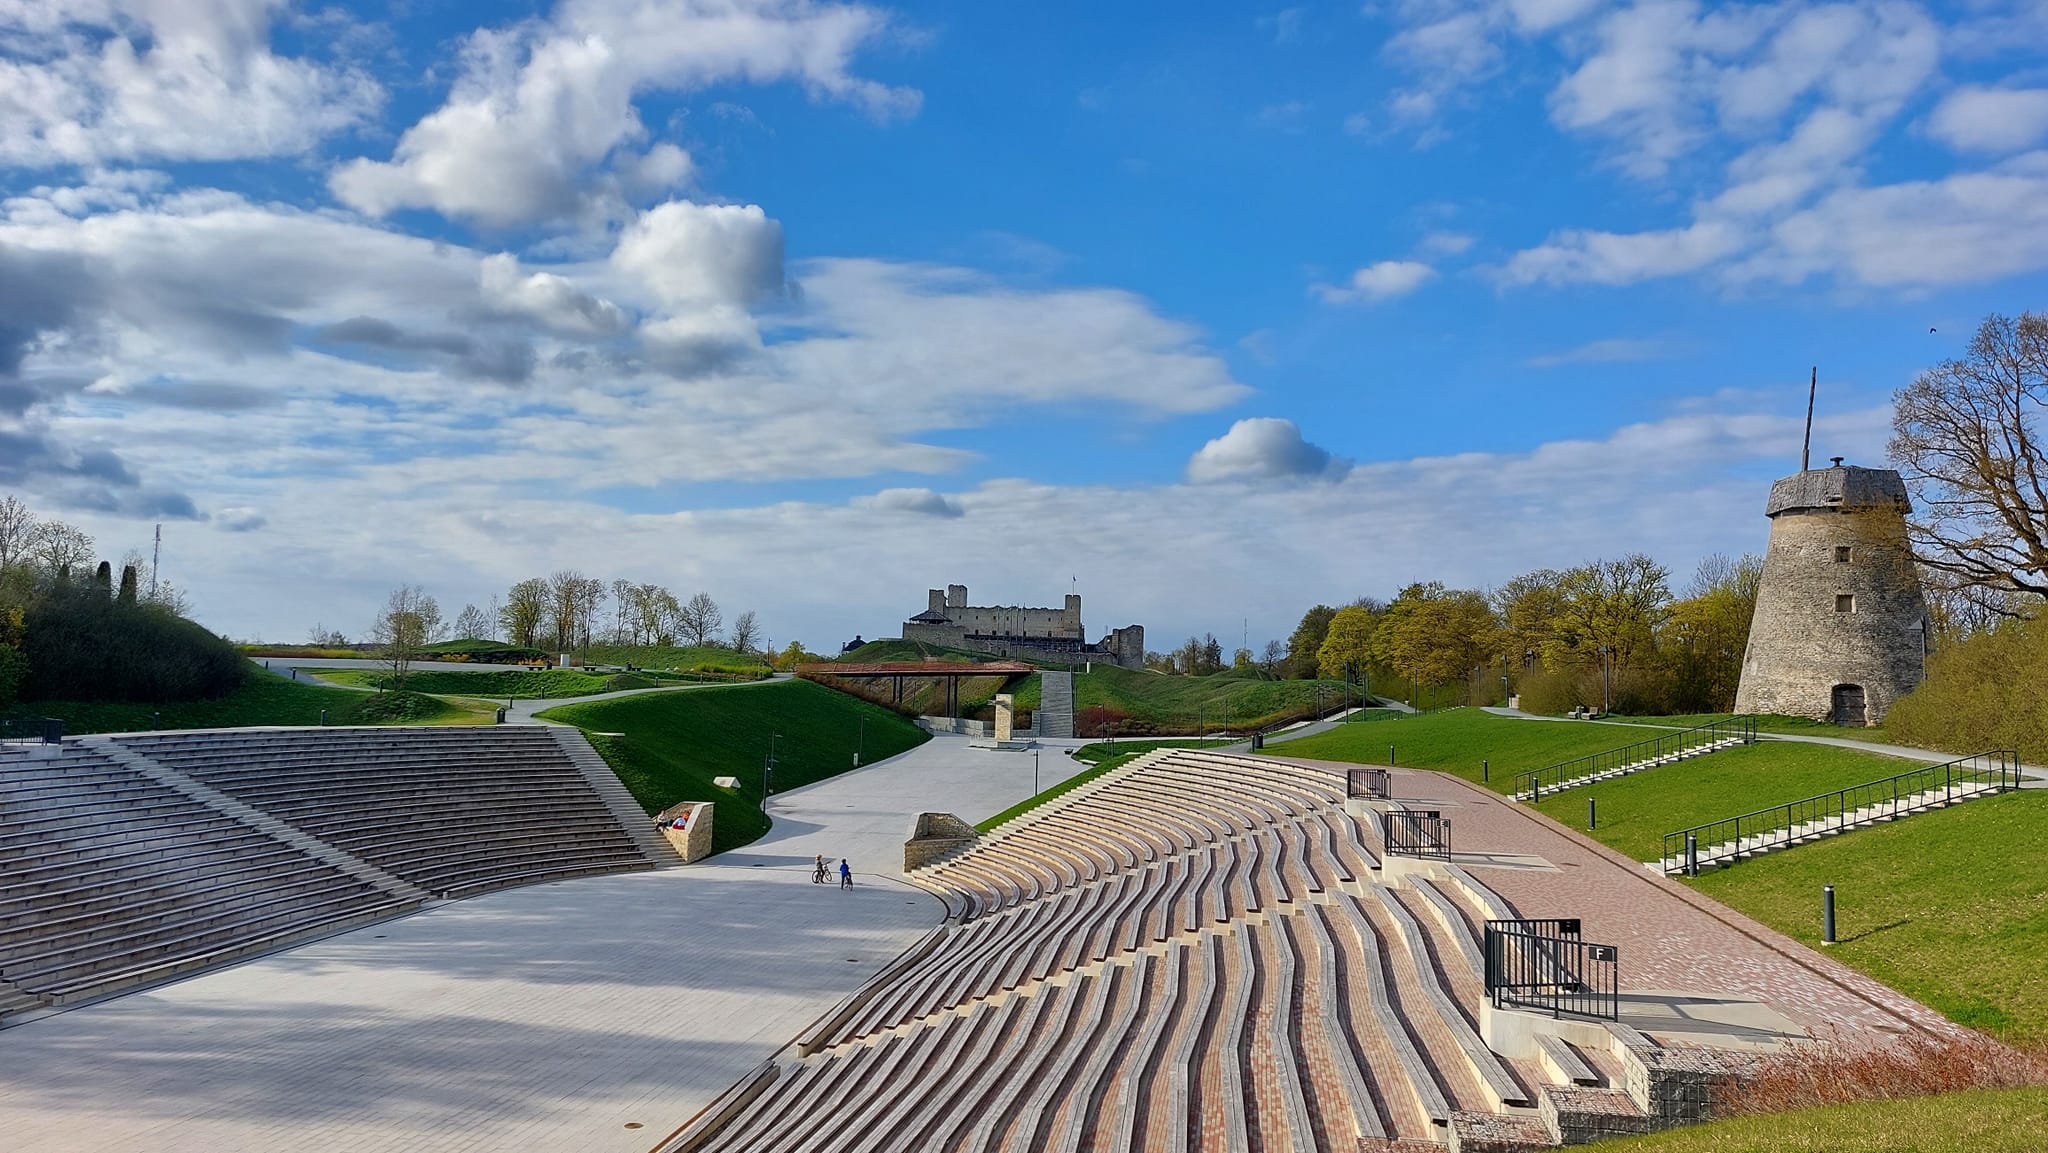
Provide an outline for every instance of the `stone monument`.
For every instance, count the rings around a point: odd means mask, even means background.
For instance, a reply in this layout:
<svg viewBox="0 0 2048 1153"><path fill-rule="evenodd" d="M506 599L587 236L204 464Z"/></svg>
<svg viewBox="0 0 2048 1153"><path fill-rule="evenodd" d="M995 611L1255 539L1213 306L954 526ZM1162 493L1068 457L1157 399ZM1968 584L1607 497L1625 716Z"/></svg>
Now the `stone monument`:
<svg viewBox="0 0 2048 1153"><path fill-rule="evenodd" d="M1836 456L1832 467L1803 470L1774 483L1765 512L1771 521L1769 542L1736 699L1736 712L1788 714L1850 726L1877 726L1894 702L1922 680L1927 639L1927 610L1905 528L1911 501L1897 471L1847 466Z"/></svg>

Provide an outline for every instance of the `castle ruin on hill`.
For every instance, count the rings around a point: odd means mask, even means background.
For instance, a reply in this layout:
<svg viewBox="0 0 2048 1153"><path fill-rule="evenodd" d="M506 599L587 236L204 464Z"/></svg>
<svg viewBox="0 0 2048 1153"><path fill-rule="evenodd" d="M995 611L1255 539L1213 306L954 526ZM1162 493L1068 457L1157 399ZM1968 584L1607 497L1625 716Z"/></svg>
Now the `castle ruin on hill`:
<svg viewBox="0 0 2048 1153"><path fill-rule="evenodd" d="M1138 624L1115 629L1093 644L1087 643L1079 595L1068 595L1062 608L967 605L967 586L957 584L928 591L928 608L903 622L902 639L992 654L1008 658L1066 664L1101 662L1137 670L1144 667L1144 628Z"/></svg>
<svg viewBox="0 0 2048 1153"><path fill-rule="evenodd" d="M1927 637L1927 609L1905 528L1911 502L1898 472L1844 465L1838 456L1830 468L1804 469L1773 484L1765 514L1772 520L1768 547L1736 700L1736 711L1794 715L1851 726L1878 726L1893 702L1917 686L1923 676Z"/></svg>

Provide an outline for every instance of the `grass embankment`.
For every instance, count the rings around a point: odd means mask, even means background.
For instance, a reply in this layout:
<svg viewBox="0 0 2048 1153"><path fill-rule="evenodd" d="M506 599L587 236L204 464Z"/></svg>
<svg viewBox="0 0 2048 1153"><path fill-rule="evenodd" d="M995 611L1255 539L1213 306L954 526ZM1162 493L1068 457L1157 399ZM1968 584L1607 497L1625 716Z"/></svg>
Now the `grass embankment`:
<svg viewBox="0 0 2048 1153"><path fill-rule="evenodd" d="M636 669L653 669L679 671L752 671L765 674L768 666L759 654L714 646L642 645L619 645L593 644L575 654L579 659L595 665L629 665Z"/></svg>
<svg viewBox="0 0 2048 1153"><path fill-rule="evenodd" d="M573 669L477 671L418 670L409 673L405 682L408 691L489 699L560 699L618 691L680 685L724 682L724 678L701 674L636 673L628 674L602 674ZM375 670L316 668L299 668L300 673L338 684L380 689L389 686L390 674Z"/></svg>
<svg viewBox="0 0 2048 1153"><path fill-rule="evenodd" d="M545 718L580 727L649 814L686 799L719 802L714 818L714 851L723 851L751 842L767 832L769 820L761 811L762 766L776 733L773 787L779 793L851 770L858 742L865 766L928 741L929 734L891 711L806 681L790 680L704 691L646 695L567 705L543 712ZM712 783L718 775L738 778L738 789L721 789Z"/></svg>
<svg viewBox="0 0 2048 1153"><path fill-rule="evenodd" d="M1807 718L1772 714L1757 715L1757 731L1793 735L1827 736L1881 743L1888 743L1884 729L1868 727L1849 728ZM1610 721L1675 728L1692 728L1731 718L1731 714L1689 714L1665 716L1609 716Z"/></svg>
<svg viewBox="0 0 2048 1153"><path fill-rule="evenodd" d="M1589 835L1638 861L1654 861L1661 855L1663 834L1710 821L1752 812L1906 772L1922 765L1918 762L1833 746L1762 740L1756 745L1734 748L1549 795L1535 807L1570 828L1585 831L1589 797L1597 801L1597 826Z"/></svg>
<svg viewBox="0 0 2048 1153"><path fill-rule="evenodd" d="M1591 722L1569 721L1536 721L1498 716L1473 709L1455 709L1340 727L1327 732L1289 740L1269 742L1266 751L1276 756L1343 761L1382 766L1389 764L1388 749L1393 746L1398 766L1440 770L1480 783L1483 762L1491 762L1484 784L1498 791L1512 792L1517 774L1656 736L1652 732Z"/></svg>
<svg viewBox="0 0 2048 1153"><path fill-rule="evenodd" d="M380 702L377 694L297 682L254 670L238 690L218 699L158 704L50 701L24 702L4 713L16 737L40 730L40 717L64 719L69 734L181 729L265 726L308 726L320 724L323 709L329 725L400 724L488 724L495 718L485 707L424 697L433 705L410 702L394 716L389 701Z"/></svg>
<svg viewBox="0 0 2048 1153"><path fill-rule="evenodd" d="M1098 664L1091 671L1074 673L1076 732L1080 736L1194 734L1201 730L1247 732L1307 716L1320 703L1324 709L1336 709L1347 692L1342 682L1267 680L1242 672L1195 678ZM1018 708L1036 711L1041 699L1041 677L1026 677L1016 688ZM1355 686L1349 692L1355 704L1359 694Z"/></svg>
<svg viewBox="0 0 2048 1153"><path fill-rule="evenodd" d="M2048 1088L1973 1091L1817 1108L1795 1112L1742 1117L1638 1137L1599 1142L1585 1147L1603 1153L2036 1153L2044 1147L2042 1118L2048 1115Z"/></svg>
<svg viewBox="0 0 2048 1153"><path fill-rule="evenodd" d="M1048 787L1031 797L977 823L975 827L982 832L987 832L1061 796L1132 761L1142 754L1142 750L1134 749L1099 759L1088 768L1065 780Z"/></svg>
<svg viewBox="0 0 2048 1153"><path fill-rule="evenodd" d="M1220 737L1207 740L1184 738L1100 741L1079 747L1074 752L1075 759L1092 764L1117 756L1134 756L1160 748L1188 748L1219 747L1238 742L1236 738Z"/></svg>
<svg viewBox="0 0 2048 1153"><path fill-rule="evenodd" d="M1760 857L1702 875L1694 882L1700 890L1809 945L1819 946L1822 885L1836 886L1839 943L1828 954L1941 1011L1952 1019L2016 1043L2048 1044L2048 875L2048 792L2025 791L1974 801Z"/></svg>
<svg viewBox="0 0 2048 1153"><path fill-rule="evenodd" d="M841 663L873 663L915 661L946 661L983 662L1008 659L977 651L959 649L923 642L891 638L871 640L854 649L831 659ZM1034 661L1029 663L1040 664L1045 663Z"/></svg>

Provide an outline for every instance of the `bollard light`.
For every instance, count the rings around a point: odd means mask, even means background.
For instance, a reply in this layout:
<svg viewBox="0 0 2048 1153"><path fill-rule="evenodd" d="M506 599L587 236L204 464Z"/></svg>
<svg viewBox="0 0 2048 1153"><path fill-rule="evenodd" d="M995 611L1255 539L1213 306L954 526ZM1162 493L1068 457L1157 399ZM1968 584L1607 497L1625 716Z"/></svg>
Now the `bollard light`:
<svg viewBox="0 0 2048 1153"><path fill-rule="evenodd" d="M1490 781L1490 761L1482 759L1482 781Z"/></svg>
<svg viewBox="0 0 2048 1153"><path fill-rule="evenodd" d="M1395 765L1395 746L1390 745L1389 750L1389 765L1391 766Z"/></svg>
<svg viewBox="0 0 2048 1153"><path fill-rule="evenodd" d="M320 712L320 726L325 727L328 723L328 710L322 709Z"/></svg>
<svg viewBox="0 0 2048 1153"><path fill-rule="evenodd" d="M1827 945L1837 944L1836 927L1836 906L1834 885L1823 885L1823 927L1822 944Z"/></svg>
<svg viewBox="0 0 2048 1153"><path fill-rule="evenodd" d="M1596 827L1596 809L1594 797L1589 796L1587 802L1587 814L1588 812L1587 825L1588 831L1594 831Z"/></svg>
<svg viewBox="0 0 2048 1153"><path fill-rule="evenodd" d="M1686 842L1685 875L1690 876L1698 876L1697 835L1689 832L1686 836Z"/></svg>

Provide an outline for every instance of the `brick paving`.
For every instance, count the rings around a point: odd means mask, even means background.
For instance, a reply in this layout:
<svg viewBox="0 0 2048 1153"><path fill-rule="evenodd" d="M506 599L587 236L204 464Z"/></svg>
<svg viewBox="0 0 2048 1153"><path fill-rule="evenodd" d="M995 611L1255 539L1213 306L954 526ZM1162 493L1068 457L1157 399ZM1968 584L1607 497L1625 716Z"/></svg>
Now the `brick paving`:
<svg viewBox="0 0 2048 1153"><path fill-rule="evenodd" d="M1446 774L1395 769L1395 794L1420 805L1441 804L1453 822L1453 850L1532 854L1557 867L1553 870L1494 868L1467 864L1474 876L1527 916L1580 916L1586 939L1620 946L1622 992L1682 992L1763 1002L1814 1035L1835 1035L1846 1044L1875 1043L1915 1030L1938 1036L1958 1035L1960 1028L1927 1007L1544 816L1471 783ZM1333 769L1348 767L1325 762L1302 761Z"/></svg>

